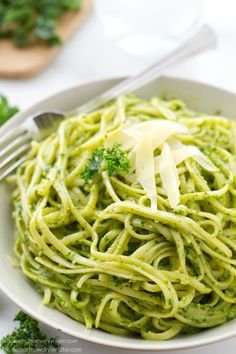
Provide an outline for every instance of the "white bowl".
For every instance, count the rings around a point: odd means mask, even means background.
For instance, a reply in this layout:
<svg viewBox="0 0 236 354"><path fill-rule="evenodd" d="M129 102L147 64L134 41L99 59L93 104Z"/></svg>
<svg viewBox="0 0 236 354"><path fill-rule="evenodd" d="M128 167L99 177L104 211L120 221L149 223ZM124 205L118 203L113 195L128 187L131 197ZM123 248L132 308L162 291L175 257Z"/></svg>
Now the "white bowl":
<svg viewBox="0 0 236 354"><path fill-rule="evenodd" d="M78 338L96 343L115 347L145 351L174 350L199 346L208 344L228 338L236 335L236 319L225 324L212 329L209 329L197 334L179 337L166 341L159 342L133 338L129 338L110 334L94 329L89 331L81 324L56 310L51 309L42 305L40 296L30 282L24 277L20 271L12 266L9 261L8 256L12 255L13 237L13 231L14 227L11 215L11 206L8 189L3 182L0 186L0 198L1 202L0 215L1 224L0 235L0 289L13 301L26 312L41 321L54 328ZM190 107L196 110L213 113L219 109L225 117L236 118L236 95L220 89L207 85L191 81L162 77L141 89L137 93L144 97L149 97L157 95L165 95L165 97L175 97L185 100ZM121 79L112 79L97 82L93 82L64 91L50 97L40 102L24 112L18 114L0 129L0 135L4 134L10 127L18 125L23 119L31 113L41 109L47 109L54 108L64 110L70 110L94 96L107 89L116 83Z"/></svg>

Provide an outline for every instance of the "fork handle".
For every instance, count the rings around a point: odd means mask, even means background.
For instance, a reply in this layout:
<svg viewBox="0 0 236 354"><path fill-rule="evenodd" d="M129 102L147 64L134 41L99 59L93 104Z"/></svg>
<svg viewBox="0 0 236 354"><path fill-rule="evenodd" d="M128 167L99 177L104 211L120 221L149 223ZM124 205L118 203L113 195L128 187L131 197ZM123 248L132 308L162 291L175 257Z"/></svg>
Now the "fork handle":
<svg viewBox="0 0 236 354"><path fill-rule="evenodd" d="M93 110L99 107L104 104L108 101L117 97L120 95L132 92L137 89L152 81L161 75L166 69L187 59L206 50L215 48L217 44L217 40L215 34L208 25L204 25L197 33L187 40L181 45L176 49L169 53L154 64L137 75L133 77L126 79L117 85L113 87L107 91L84 104L77 108L76 112L80 113L84 112L88 112Z"/></svg>

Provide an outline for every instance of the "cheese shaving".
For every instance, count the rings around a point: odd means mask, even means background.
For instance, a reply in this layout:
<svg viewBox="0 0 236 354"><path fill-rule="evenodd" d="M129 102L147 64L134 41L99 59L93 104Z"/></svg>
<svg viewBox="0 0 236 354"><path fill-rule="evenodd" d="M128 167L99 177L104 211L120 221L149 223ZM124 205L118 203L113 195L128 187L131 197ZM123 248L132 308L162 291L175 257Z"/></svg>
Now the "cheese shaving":
<svg viewBox="0 0 236 354"><path fill-rule="evenodd" d="M186 127L181 124L175 122L162 119L156 120L151 120L125 127L109 133L104 142L105 147L110 147L116 142L121 144L123 150L131 152L129 154L132 159L132 169L131 173L135 173L137 179L148 196L151 202L151 208L157 210L157 199L155 177L155 173L160 173L163 186L166 191L171 207L175 207L179 201L179 181L176 166L186 159L190 157L194 158L202 167L209 171L216 171L215 167L210 161L197 147L184 145L179 141L172 137L176 134L186 133L188 131ZM158 148L162 149L161 155L154 158L154 151Z"/></svg>
<svg viewBox="0 0 236 354"><path fill-rule="evenodd" d="M174 158L171 150L169 145L166 143L164 143L162 149L161 156L160 154L159 171L160 175L163 186L164 189L167 194L168 199L171 207L174 208L179 204L180 197L179 188L180 183L178 174Z"/></svg>
<svg viewBox="0 0 236 354"><path fill-rule="evenodd" d="M155 168L153 154L153 147L152 140L148 139L148 135L144 135L144 136L140 138L135 150L136 154L135 165L136 175L137 179L142 186L145 191L150 199L152 211L157 209L157 196L156 192L155 173Z"/></svg>
<svg viewBox="0 0 236 354"><path fill-rule="evenodd" d="M206 170L212 172L217 171L217 169L212 163L207 156L203 154L200 150L200 149L195 146L189 145L185 145L180 142L175 140L170 140L172 141L168 141L168 145L169 145L172 151L172 153L176 166L177 166L182 162L188 158L192 158L197 162ZM157 172L159 171L160 157L161 156L157 156L156 158L155 156L155 171Z"/></svg>

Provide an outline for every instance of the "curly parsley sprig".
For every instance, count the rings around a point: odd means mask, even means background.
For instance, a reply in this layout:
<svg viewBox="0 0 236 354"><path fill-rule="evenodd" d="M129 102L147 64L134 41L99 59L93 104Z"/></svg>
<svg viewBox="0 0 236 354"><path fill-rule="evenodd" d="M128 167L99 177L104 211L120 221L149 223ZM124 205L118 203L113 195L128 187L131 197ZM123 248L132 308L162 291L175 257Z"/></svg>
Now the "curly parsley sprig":
<svg viewBox="0 0 236 354"><path fill-rule="evenodd" d="M19 322L19 326L10 334L1 339L0 344L0 348L7 354L19 353L23 352L32 353L37 351L41 351L48 352L53 349L54 353L56 351L58 352L60 348L60 345L57 338L52 338L42 333L38 325L38 322L21 311L15 316L14 321Z"/></svg>
<svg viewBox="0 0 236 354"><path fill-rule="evenodd" d="M115 144L110 148L96 148L93 153L91 158L83 171L81 175L83 179L87 182L90 180L101 171L105 170L109 176L119 173L127 173L130 167L130 163L128 158L126 152L121 150L121 145L117 143L113 143Z"/></svg>

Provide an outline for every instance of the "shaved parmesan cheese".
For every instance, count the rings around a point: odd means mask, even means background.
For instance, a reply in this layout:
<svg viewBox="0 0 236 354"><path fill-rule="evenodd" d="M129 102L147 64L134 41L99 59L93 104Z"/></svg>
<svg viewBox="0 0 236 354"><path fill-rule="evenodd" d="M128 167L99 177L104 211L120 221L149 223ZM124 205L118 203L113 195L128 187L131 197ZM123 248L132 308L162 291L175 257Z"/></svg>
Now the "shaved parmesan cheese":
<svg viewBox="0 0 236 354"><path fill-rule="evenodd" d="M136 142L136 141L132 136L128 134L123 130L116 130L108 135L104 142L104 146L107 148L108 147L110 147L116 142L120 144L121 144L122 149L125 150L125 151L130 149L135 146Z"/></svg>
<svg viewBox="0 0 236 354"><path fill-rule="evenodd" d="M132 125L131 127L121 129L109 134L109 136L105 139L104 143L105 147L110 147L115 142L120 143L123 149L126 150L130 149L135 146L143 135L147 135L149 139L153 141L153 150L160 146L171 136L177 133L186 133L188 129L184 126L175 122L163 120L151 120Z"/></svg>
<svg viewBox="0 0 236 354"><path fill-rule="evenodd" d="M135 170L135 153L134 149L130 151L127 156L130 162L130 166L129 173L132 174Z"/></svg>
<svg viewBox="0 0 236 354"><path fill-rule="evenodd" d="M217 171L217 169L212 163L207 156L206 156L202 153L198 147L190 145L189 146L185 145L180 142L173 139L170 140L172 141L168 141L168 145L169 145L172 151L172 153L176 166L177 166L182 162L188 158L190 157L194 159L197 162L205 169L208 171L212 172ZM159 156L155 158L155 171L157 172L159 171L160 157L161 156Z"/></svg>
<svg viewBox="0 0 236 354"><path fill-rule="evenodd" d="M151 203L151 207L153 210L157 210L157 196L156 192L155 171L152 141L147 137L149 136L145 136L140 139L135 149L136 155L136 159L135 163L136 167L136 173L137 179L142 186L145 191L150 199Z"/></svg>
<svg viewBox="0 0 236 354"><path fill-rule="evenodd" d="M199 155L193 156L193 159L199 164L206 170L210 172L214 172L218 170L217 169L208 158L207 156L202 153Z"/></svg>
<svg viewBox="0 0 236 354"><path fill-rule="evenodd" d="M171 207L174 208L179 204L180 197L179 188L180 183L178 174L174 158L173 157L172 152L168 144L164 143L160 157L159 166L159 171L164 190L167 194L168 199Z"/></svg>
<svg viewBox="0 0 236 354"><path fill-rule="evenodd" d="M172 137L171 137L167 140L169 141L166 141L170 147L172 151L175 150L180 149L178 148L183 148L185 145L180 142L180 141L175 139Z"/></svg>
<svg viewBox="0 0 236 354"><path fill-rule="evenodd" d="M176 166L188 157L196 158L198 162L205 168L212 171L214 167L208 159L201 152L197 147L184 145L173 137L175 134L188 132L187 128L181 124L171 121L158 119L154 119L136 124L111 132L105 140L105 147L109 147L116 142L120 144L124 150L129 151L129 156L131 161L130 180L136 179L141 185L143 189L147 194L151 202L151 209L157 210L157 200L155 176L155 172L159 172L163 186L167 194L172 209L177 206L180 198L179 189L179 178ZM158 148L162 149L160 157L154 157L154 151Z"/></svg>
<svg viewBox="0 0 236 354"><path fill-rule="evenodd" d="M153 150L154 150L160 146L171 136L177 133L186 133L188 129L184 126L180 124L174 122L163 120L148 120L150 121L143 122L130 127L130 128L124 130L124 132L128 135L132 136L132 137L137 140L141 137L139 136L148 135L149 140L152 140L153 144Z"/></svg>

